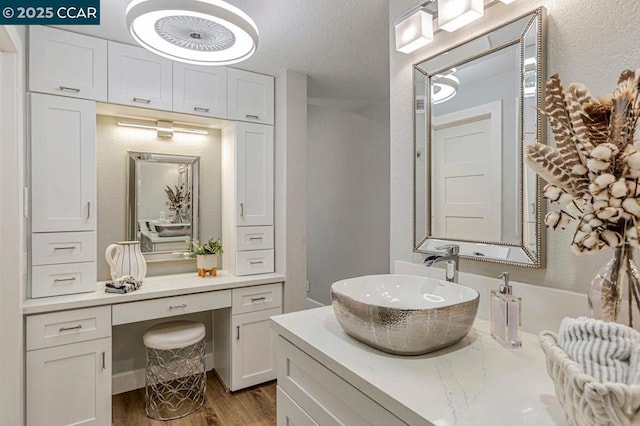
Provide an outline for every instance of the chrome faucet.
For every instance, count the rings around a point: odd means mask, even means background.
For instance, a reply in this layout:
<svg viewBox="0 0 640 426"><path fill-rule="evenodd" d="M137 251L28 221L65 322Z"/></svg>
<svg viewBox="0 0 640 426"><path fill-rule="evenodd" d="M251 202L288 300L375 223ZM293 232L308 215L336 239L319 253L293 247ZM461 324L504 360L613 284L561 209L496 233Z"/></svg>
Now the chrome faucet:
<svg viewBox="0 0 640 426"><path fill-rule="evenodd" d="M458 281L459 257L459 245L449 244L437 247L435 249L443 252L441 253L428 256L424 261L424 266L431 267L440 262L446 262L445 272L446 274L446 281L457 283Z"/></svg>

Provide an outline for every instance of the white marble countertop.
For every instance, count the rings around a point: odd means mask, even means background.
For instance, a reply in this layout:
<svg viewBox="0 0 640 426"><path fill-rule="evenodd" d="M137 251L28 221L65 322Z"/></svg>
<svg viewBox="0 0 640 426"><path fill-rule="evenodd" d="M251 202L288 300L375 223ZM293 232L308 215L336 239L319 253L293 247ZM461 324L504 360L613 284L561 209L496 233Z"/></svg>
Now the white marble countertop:
<svg viewBox="0 0 640 426"><path fill-rule="evenodd" d="M471 332L455 346L421 356L406 357L387 354L372 348L348 336L339 325L330 306L272 317L272 327L279 334L401 419L411 425L537 425L566 425L565 415L554 395L553 384L546 371L544 354L535 335L523 332L523 349L506 349L490 337L488 321L477 320Z"/></svg>
<svg viewBox="0 0 640 426"><path fill-rule="evenodd" d="M204 278L199 277L196 272L190 273L149 277L145 278L142 285L138 290L126 294L105 293L105 282L97 282L97 291L86 293L24 300L22 309L24 315L113 304L180 295L213 291L273 283L284 282L285 276L274 273L245 276L235 276L223 271L218 271L215 277L208 276Z"/></svg>

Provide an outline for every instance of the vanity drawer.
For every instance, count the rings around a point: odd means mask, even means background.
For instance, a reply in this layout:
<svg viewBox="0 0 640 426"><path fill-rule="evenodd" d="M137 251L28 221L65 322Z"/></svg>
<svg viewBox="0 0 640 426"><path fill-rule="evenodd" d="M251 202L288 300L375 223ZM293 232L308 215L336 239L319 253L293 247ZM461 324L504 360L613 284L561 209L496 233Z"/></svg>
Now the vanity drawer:
<svg viewBox="0 0 640 426"><path fill-rule="evenodd" d="M163 318L223 308L231 306L231 290L221 290L210 292L185 295L114 305L112 309L112 325L118 325L159 318Z"/></svg>
<svg viewBox="0 0 640 426"><path fill-rule="evenodd" d="M318 424L325 425L384 425L393 426L406 424L373 400L282 337L278 336L277 345L278 363L277 382L279 387L310 417Z"/></svg>
<svg viewBox="0 0 640 426"><path fill-rule="evenodd" d="M96 307L28 316L26 320L26 344L27 350L39 349L111 336L111 306L106 306Z"/></svg>
<svg viewBox="0 0 640 426"><path fill-rule="evenodd" d="M256 274L269 273L274 271L274 249L269 250L264 250L242 251L236 252L236 275L239 276Z"/></svg>
<svg viewBox="0 0 640 426"><path fill-rule="evenodd" d="M96 262L86 262L82 263L74 263L55 265L32 266L31 289L31 297L36 298L88 292L96 291L97 285L97 267Z"/></svg>
<svg viewBox="0 0 640 426"><path fill-rule="evenodd" d="M273 226L251 226L247 227L236 227L236 241L238 251L272 249L274 244L273 237Z"/></svg>
<svg viewBox="0 0 640 426"><path fill-rule="evenodd" d="M280 283L240 288L232 290L232 310L233 314L237 314L257 311L275 308L282 306L282 285Z"/></svg>
<svg viewBox="0 0 640 426"><path fill-rule="evenodd" d="M32 266L46 265L68 263L89 262L96 261L96 231L92 232L45 233L37 233L32 235Z"/></svg>

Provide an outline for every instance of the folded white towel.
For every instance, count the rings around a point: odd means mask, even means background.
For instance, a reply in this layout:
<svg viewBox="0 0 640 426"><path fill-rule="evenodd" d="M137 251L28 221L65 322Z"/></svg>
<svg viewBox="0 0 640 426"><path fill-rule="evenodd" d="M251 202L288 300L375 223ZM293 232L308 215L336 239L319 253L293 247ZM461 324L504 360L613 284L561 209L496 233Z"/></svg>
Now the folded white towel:
<svg viewBox="0 0 640 426"><path fill-rule="evenodd" d="M631 380L640 380L640 368L637 364L640 359L640 353L634 355L634 367L633 372L630 371L632 354L638 351L640 343L640 333L633 329L621 324L602 321L584 317L575 319L566 318L562 321L558 338L558 345L575 361L580 364L585 372L601 382L610 382L627 383Z"/></svg>

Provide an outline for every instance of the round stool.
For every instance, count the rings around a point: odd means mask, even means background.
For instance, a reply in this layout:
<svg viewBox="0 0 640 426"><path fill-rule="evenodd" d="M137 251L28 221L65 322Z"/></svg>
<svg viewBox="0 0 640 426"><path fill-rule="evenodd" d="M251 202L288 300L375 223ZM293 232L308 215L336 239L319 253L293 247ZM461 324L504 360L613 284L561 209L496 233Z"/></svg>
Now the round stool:
<svg viewBox="0 0 640 426"><path fill-rule="evenodd" d="M143 338L147 356L145 398L146 413L148 417L159 420L169 420L187 416L204 405L206 386L205 355L205 326L201 323L190 321L174 321L153 326L146 331Z"/></svg>

